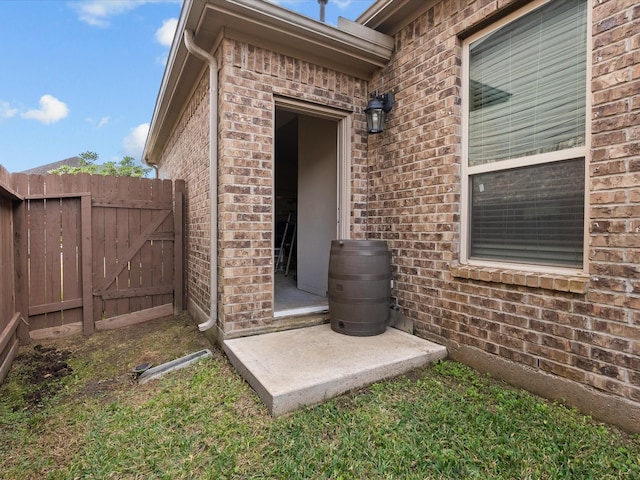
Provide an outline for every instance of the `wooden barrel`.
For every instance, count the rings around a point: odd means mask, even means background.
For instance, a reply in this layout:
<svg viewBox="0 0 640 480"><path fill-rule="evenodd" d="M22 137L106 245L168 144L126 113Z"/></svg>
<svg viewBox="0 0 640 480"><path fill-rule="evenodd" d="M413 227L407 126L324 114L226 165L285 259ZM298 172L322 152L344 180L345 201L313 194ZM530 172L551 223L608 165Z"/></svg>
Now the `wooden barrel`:
<svg viewBox="0 0 640 480"><path fill-rule="evenodd" d="M386 241L378 240L333 240L331 246L328 277L328 300L331 329L339 333L355 336L371 336L384 333L389 318L391 269L390 262L390 253Z"/></svg>

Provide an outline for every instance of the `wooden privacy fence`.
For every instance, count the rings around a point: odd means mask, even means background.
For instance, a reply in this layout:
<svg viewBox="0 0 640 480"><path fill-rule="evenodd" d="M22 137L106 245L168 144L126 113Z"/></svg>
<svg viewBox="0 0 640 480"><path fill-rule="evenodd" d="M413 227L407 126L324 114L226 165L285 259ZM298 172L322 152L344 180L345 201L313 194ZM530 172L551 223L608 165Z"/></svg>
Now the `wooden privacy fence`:
<svg viewBox="0 0 640 480"><path fill-rule="evenodd" d="M12 174L12 189L24 199L14 210L13 220L14 224L16 310L20 312L28 325L30 338L39 338L83 331L89 335L96 329L109 329L171 314L184 308L183 257L183 214L184 182L140 178L91 175L39 175Z"/></svg>
<svg viewBox="0 0 640 480"><path fill-rule="evenodd" d="M22 333L26 335L26 327L21 322L19 313L16 309L15 294L14 260L13 241L13 214L15 206L20 203L21 199L11 188L11 176L5 169L0 166L0 381L5 377L17 352L19 343L18 336L18 328L22 325Z"/></svg>

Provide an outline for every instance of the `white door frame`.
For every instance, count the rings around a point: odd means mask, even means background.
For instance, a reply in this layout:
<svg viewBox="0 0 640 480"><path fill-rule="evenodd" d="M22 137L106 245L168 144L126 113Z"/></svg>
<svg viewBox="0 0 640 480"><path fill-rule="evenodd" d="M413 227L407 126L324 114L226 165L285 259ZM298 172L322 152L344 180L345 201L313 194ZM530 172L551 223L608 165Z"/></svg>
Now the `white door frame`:
<svg viewBox="0 0 640 480"><path fill-rule="evenodd" d="M337 223L336 234L338 239L350 239L350 214L351 180L350 176L351 168L351 141L352 121L351 112L311 103L287 97L274 96L274 119L275 117L275 110L279 109L310 116L337 121L337 141L336 150L337 186L336 219ZM317 312L319 307L304 307L292 310L287 310L280 312L275 312L275 299L273 296L274 303L273 317L276 318ZM274 121L273 134L273 155L275 167L275 143L276 127ZM273 211L275 211L275 194L273 196ZM275 296L275 287L271 294ZM327 308L322 306L322 310Z"/></svg>
<svg viewBox="0 0 640 480"><path fill-rule="evenodd" d="M286 97L274 96L275 108L310 116L337 121L337 143L336 147L337 161L337 193L338 193L336 218L337 222L337 239L350 239L350 209L351 187L350 175L351 167L351 112L350 112ZM275 124L274 126L274 139L275 137Z"/></svg>

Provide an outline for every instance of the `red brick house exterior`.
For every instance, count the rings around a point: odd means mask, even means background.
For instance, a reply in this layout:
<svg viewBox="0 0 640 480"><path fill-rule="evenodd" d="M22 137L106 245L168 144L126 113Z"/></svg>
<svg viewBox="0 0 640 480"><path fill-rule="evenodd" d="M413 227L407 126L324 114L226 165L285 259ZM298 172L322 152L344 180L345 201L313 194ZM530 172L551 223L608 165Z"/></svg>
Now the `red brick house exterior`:
<svg viewBox="0 0 640 480"><path fill-rule="evenodd" d="M146 162L157 165L161 176L187 180L187 284L190 313L200 321L213 323L217 341L324 320L316 315L303 320L274 316L275 135L278 111L322 118L336 125L339 175L339 237L387 239L392 253L394 320L418 335L446 345L451 357L550 398L561 400L633 431L640 429L640 6L629 0L575 2L584 12L586 85L583 134L578 146L566 147L584 174L583 231L573 266L539 267L533 262L476 261L473 252L475 231L469 220L476 196L474 171L467 148L469 110L469 52L493 31L494 24L514 25L540 5L524 1L377 1L355 23L343 22L336 29L259 0L196 0L185 3L145 149ZM370 92L393 92L396 98L383 133L368 136L364 112ZM208 65L184 47L183 31L193 31L193 41L212 56ZM210 100L210 65L216 67L217 96ZM211 171L210 125L217 134L214 167ZM216 197L216 229L212 229L211 192Z"/></svg>

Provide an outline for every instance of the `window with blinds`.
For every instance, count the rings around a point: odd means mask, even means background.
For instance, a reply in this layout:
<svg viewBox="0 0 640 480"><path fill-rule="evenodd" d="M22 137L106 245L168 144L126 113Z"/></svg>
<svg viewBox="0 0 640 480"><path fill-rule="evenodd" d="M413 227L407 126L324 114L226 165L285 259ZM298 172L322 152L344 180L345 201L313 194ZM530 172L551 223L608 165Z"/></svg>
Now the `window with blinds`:
<svg viewBox="0 0 640 480"><path fill-rule="evenodd" d="M587 1L583 0L553 0L534 9L499 27L471 38L465 43L466 99L466 161L465 176L468 183L467 256L472 259L583 268L586 136Z"/></svg>

